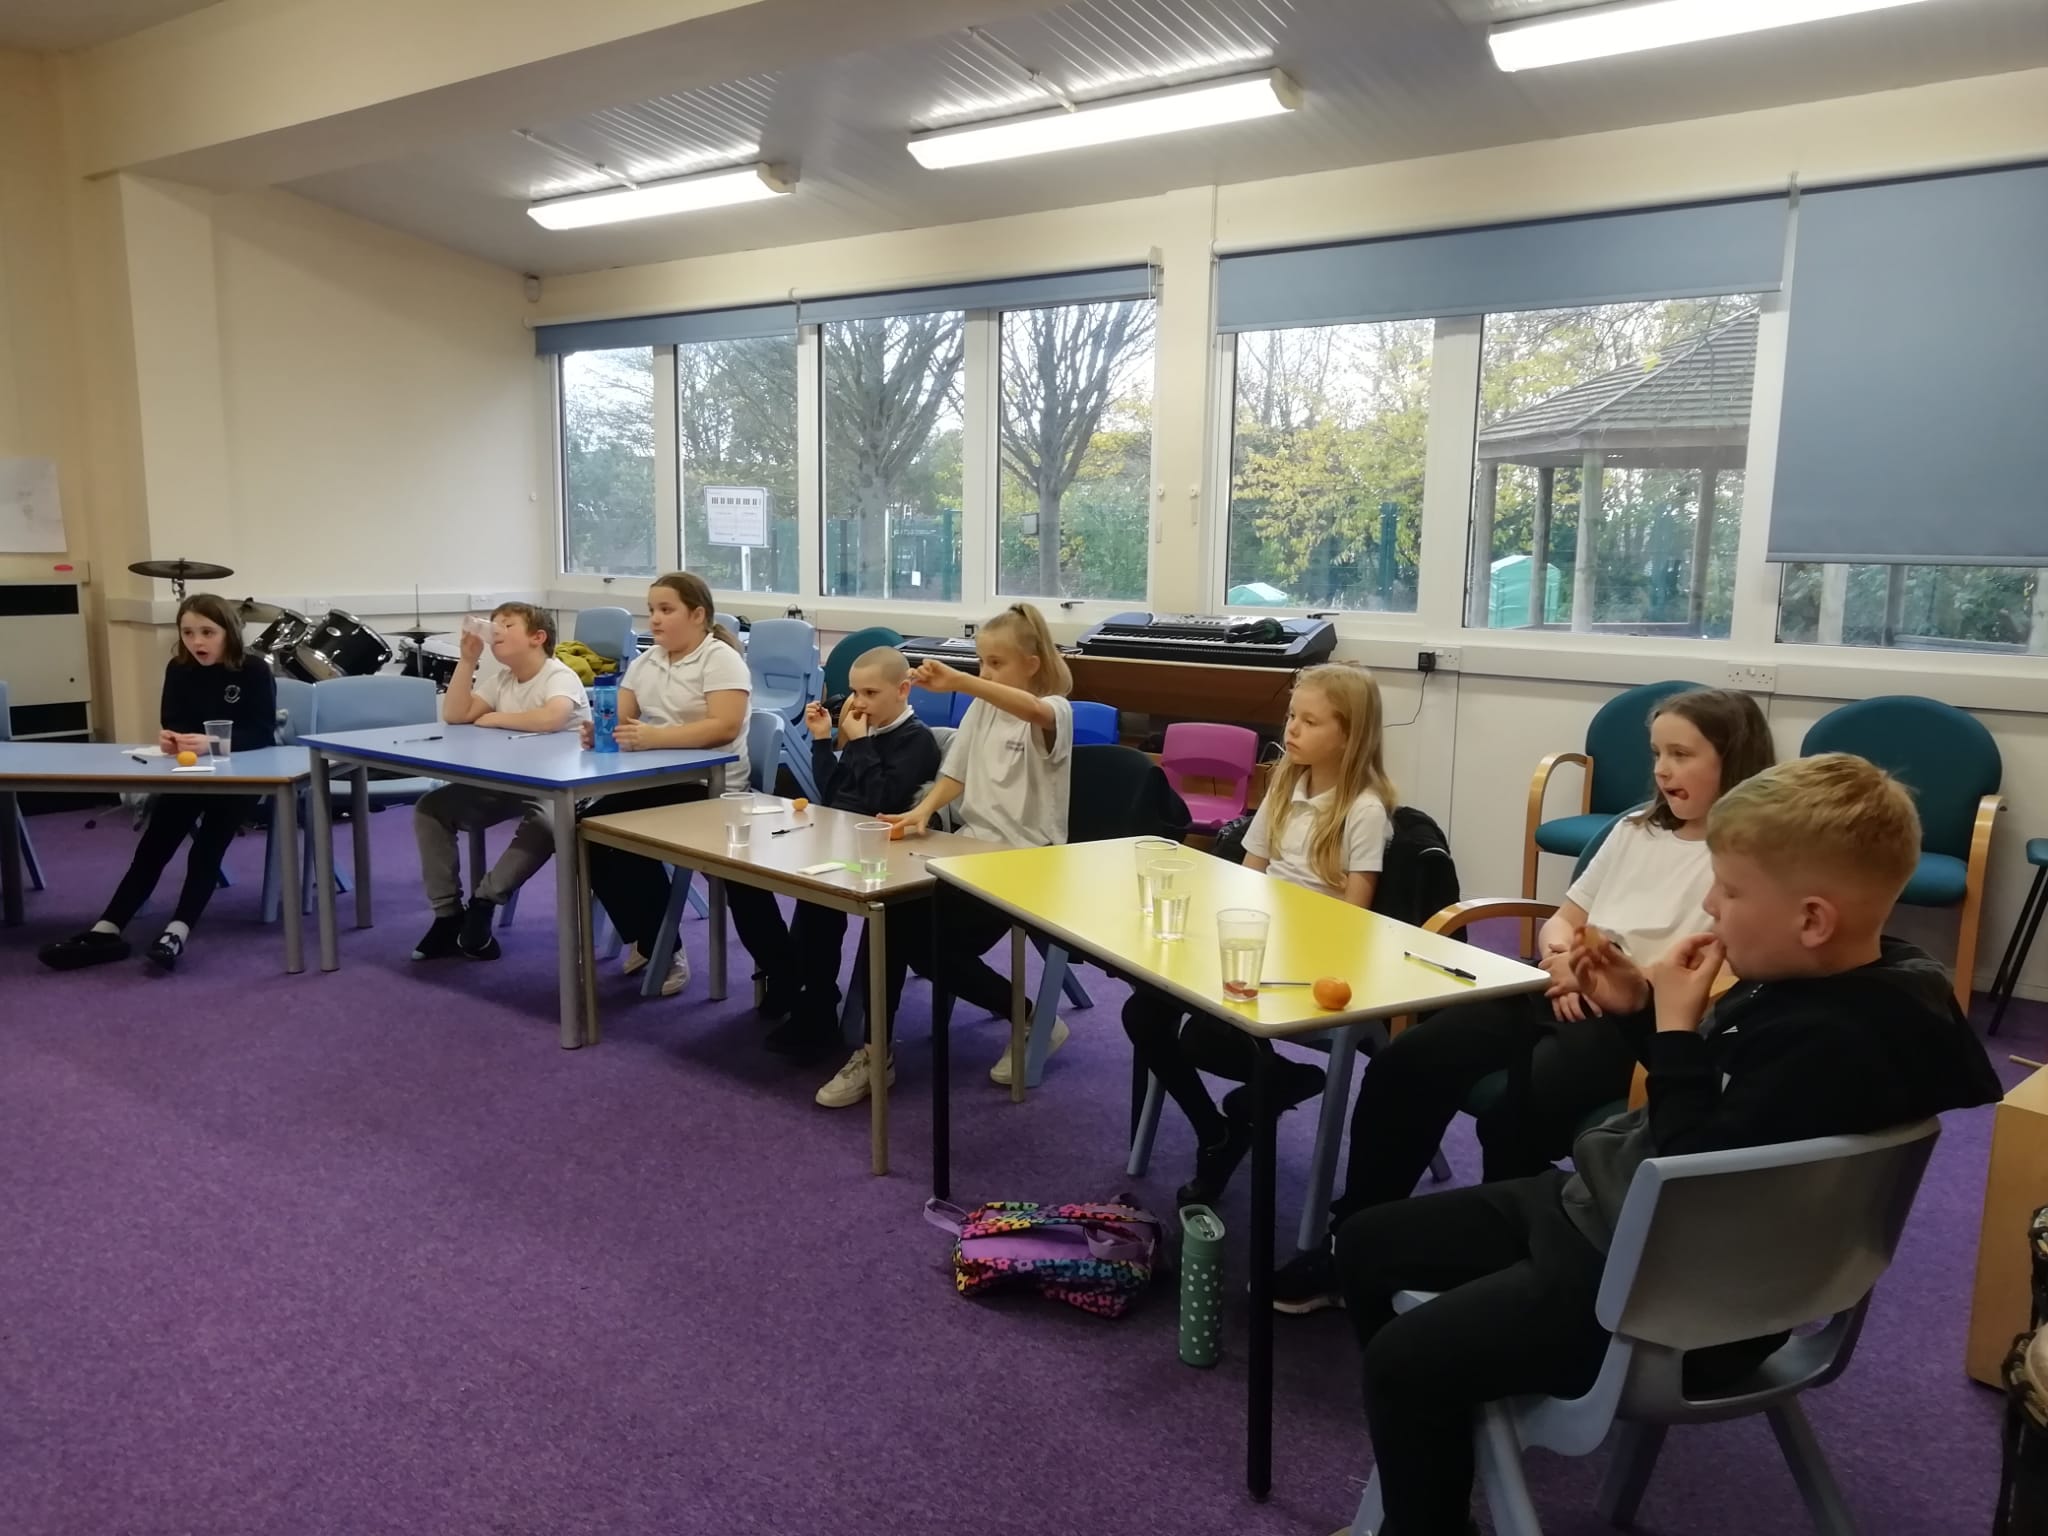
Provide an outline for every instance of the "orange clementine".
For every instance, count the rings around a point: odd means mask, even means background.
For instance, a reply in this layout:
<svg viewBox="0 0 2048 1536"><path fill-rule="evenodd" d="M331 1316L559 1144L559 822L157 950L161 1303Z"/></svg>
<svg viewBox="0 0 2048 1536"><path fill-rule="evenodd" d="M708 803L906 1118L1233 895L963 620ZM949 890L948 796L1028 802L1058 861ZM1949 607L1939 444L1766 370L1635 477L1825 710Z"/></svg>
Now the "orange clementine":
<svg viewBox="0 0 2048 1536"><path fill-rule="evenodd" d="M892 823L890 829L889 840L893 841L902 840L906 834L906 823Z"/></svg>
<svg viewBox="0 0 2048 1536"><path fill-rule="evenodd" d="M196 766L197 761L196 754L189 750L180 750L176 755L177 766L186 767Z"/></svg>
<svg viewBox="0 0 2048 1536"><path fill-rule="evenodd" d="M807 809L810 802L806 797L799 796L794 798L791 803L791 808L793 812L801 813Z"/></svg>
<svg viewBox="0 0 2048 1536"><path fill-rule="evenodd" d="M1339 1010L1347 1006L1352 997L1352 989L1349 983L1341 978L1326 976L1317 979L1312 985L1312 995L1317 1005L1326 1010Z"/></svg>

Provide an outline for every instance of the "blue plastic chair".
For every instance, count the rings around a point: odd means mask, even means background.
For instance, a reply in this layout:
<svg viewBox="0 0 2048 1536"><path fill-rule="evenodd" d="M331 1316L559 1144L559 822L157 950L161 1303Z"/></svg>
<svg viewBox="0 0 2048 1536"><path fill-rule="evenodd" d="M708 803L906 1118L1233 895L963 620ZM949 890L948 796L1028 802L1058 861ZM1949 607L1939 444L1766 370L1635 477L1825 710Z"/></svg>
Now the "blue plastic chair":
<svg viewBox="0 0 2048 1536"><path fill-rule="evenodd" d="M29 834L25 813L21 810L17 796L14 813L17 819L23 864L33 891L44 891L47 887L40 863ZM11 719L8 688L6 682L0 682L0 742L11 741Z"/></svg>
<svg viewBox="0 0 2048 1536"><path fill-rule="evenodd" d="M1576 1400L1536 1396L1491 1402L1474 1417L1475 1466L1497 1536L1542 1536L1521 1461L1527 1447L1580 1457L1613 1444L1597 1507L1610 1526L1631 1525L1669 1427L1765 1415L1817 1530L1825 1536L1853 1536L1855 1526L1798 1396L1835 1380L1850 1363L1874 1286L1891 1263L1940 1128L1930 1120L1888 1132L1648 1159L1637 1168L1624 1201L1595 1302L1596 1320L1613 1335L1594 1384ZM1699 1397L1687 1392L1683 1367L1688 1352L1781 1333L1793 1335L1743 1380ZM1351 1526L1354 1536L1374 1536L1384 1520L1378 1470L1373 1471ZM1430 1304L1435 1293L1409 1291L1392 1298L1397 1314Z"/></svg>
<svg viewBox="0 0 2048 1536"><path fill-rule="evenodd" d="M899 632L884 626L875 626L856 631L845 636L833 647L823 665L823 695L826 700L840 699L850 691L849 675L852 664L863 654L872 649L901 646L903 638Z"/></svg>
<svg viewBox="0 0 2048 1536"><path fill-rule="evenodd" d="M1802 756L1845 751L1883 767L1913 792L1922 825L1921 856L1899 899L1904 905L1961 909L1954 977L1956 1001L1968 1014L1990 844L1996 816L2005 806L2001 796L2002 760L1996 741L1980 720L1948 704L1918 696L1880 696L1845 705L1815 721L1801 744Z"/></svg>
<svg viewBox="0 0 2048 1536"><path fill-rule="evenodd" d="M632 615L626 608L606 606L580 610L576 618L573 640L622 665L631 663L636 653Z"/></svg>
<svg viewBox="0 0 2048 1536"><path fill-rule="evenodd" d="M367 676L348 676L322 680L312 686L311 730L314 734L437 723L441 720L441 696L430 679L383 674ZM437 779L419 776L390 779L370 779L369 793L372 806L412 802L437 785Z"/></svg>
<svg viewBox="0 0 2048 1536"><path fill-rule="evenodd" d="M1094 701L1075 701L1071 703L1073 745L1114 745L1119 743L1119 713L1114 707Z"/></svg>
<svg viewBox="0 0 2048 1536"><path fill-rule="evenodd" d="M773 710L757 707L750 710L747 736L751 786L763 794L775 794L779 768L789 768L801 795L814 801L818 799L818 789L808 751L809 733L804 732L802 748L797 743L797 729Z"/></svg>
<svg viewBox="0 0 2048 1536"><path fill-rule="evenodd" d="M944 696L951 700L951 712L946 724L956 729L962 724L969 709L974 701L971 696L963 692L954 692Z"/></svg>
<svg viewBox="0 0 2048 1536"><path fill-rule="evenodd" d="M937 692L913 685L909 697L909 705L914 715L929 727L949 727L955 724L954 711L956 695Z"/></svg>
<svg viewBox="0 0 2048 1536"><path fill-rule="evenodd" d="M752 628L746 650L747 664L754 683L751 707L771 709L789 721L800 716L806 704L817 698L821 673L816 629L805 620L785 619L760 620Z"/></svg>
<svg viewBox="0 0 2048 1536"><path fill-rule="evenodd" d="M280 719L277 735L279 745L292 745L312 729L313 685L300 680L280 677L274 682ZM260 901L260 918L263 923L277 922L281 915L281 855L274 822L266 832L264 872ZM310 913L314 910L312 832L304 790L298 794L301 844L301 911ZM348 877L337 865L334 871L337 892L346 893L351 889ZM273 810L275 802L265 801Z"/></svg>
<svg viewBox="0 0 2048 1536"><path fill-rule="evenodd" d="M1647 730L1651 711L1666 698L1705 686L1691 682L1669 680L1627 688L1601 706L1587 729L1584 752L1559 752L1541 759L1532 778L1526 822L1521 897L1535 899L1539 854L1547 853L1576 858L1612 817L1650 797L1654 764ZM1543 814L1544 800L1553 771L1566 763L1582 768L1581 808L1577 814L1545 820Z"/></svg>
<svg viewBox="0 0 2048 1536"><path fill-rule="evenodd" d="M724 626L736 639L740 649L744 652L748 645L748 631L742 628L739 617L728 613L714 613L714 622Z"/></svg>

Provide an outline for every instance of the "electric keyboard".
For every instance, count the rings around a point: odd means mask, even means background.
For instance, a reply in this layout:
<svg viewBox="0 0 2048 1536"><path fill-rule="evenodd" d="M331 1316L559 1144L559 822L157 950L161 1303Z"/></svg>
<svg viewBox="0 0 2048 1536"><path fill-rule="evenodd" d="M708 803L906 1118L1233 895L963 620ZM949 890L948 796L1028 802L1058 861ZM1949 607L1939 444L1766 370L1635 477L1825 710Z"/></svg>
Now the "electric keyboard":
<svg viewBox="0 0 2048 1536"><path fill-rule="evenodd" d="M1326 619L1229 618L1129 612L1118 614L1084 632L1078 644L1082 655L1203 663L1300 668L1326 659L1333 653L1337 637L1334 624Z"/></svg>
<svg viewBox="0 0 2048 1536"><path fill-rule="evenodd" d="M913 665L928 659L941 661L960 670L978 675L980 663L973 639L961 636L942 637L934 636L905 637L898 648Z"/></svg>

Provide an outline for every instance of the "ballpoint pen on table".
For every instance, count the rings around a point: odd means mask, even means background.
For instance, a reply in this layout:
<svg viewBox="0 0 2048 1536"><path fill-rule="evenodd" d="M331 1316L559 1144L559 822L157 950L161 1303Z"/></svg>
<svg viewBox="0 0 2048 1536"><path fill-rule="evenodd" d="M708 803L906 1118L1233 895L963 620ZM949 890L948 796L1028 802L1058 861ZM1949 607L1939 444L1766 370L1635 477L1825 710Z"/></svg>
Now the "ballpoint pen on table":
<svg viewBox="0 0 2048 1536"><path fill-rule="evenodd" d="M809 829L809 825L805 824L773 830L770 835L777 837L791 833Z"/></svg>
<svg viewBox="0 0 2048 1536"><path fill-rule="evenodd" d="M1474 983L1478 979L1475 973L1411 952L1404 951L1404 958L1412 962L1420 964L1449 976Z"/></svg>

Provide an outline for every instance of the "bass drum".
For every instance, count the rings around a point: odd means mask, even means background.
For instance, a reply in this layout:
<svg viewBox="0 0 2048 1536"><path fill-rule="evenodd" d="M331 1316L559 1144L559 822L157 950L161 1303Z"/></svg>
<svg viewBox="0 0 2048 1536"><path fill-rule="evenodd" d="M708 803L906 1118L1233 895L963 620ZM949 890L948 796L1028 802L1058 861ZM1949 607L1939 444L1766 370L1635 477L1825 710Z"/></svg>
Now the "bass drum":
<svg viewBox="0 0 2048 1536"><path fill-rule="evenodd" d="M460 656L459 635L450 633L430 636L420 642L413 655L412 661L415 675L432 679L439 691L446 691L458 668Z"/></svg>
<svg viewBox="0 0 2048 1536"><path fill-rule="evenodd" d="M297 612L286 610L270 623L249 646L250 651L264 659L275 675L309 682L315 680L300 669L296 649L312 637L316 628L307 617Z"/></svg>
<svg viewBox="0 0 2048 1536"><path fill-rule="evenodd" d="M295 645L295 658L302 675L315 682L341 676L365 676L377 673L391 660L392 648L382 635L354 616L339 610L331 610L322 624L308 638Z"/></svg>

